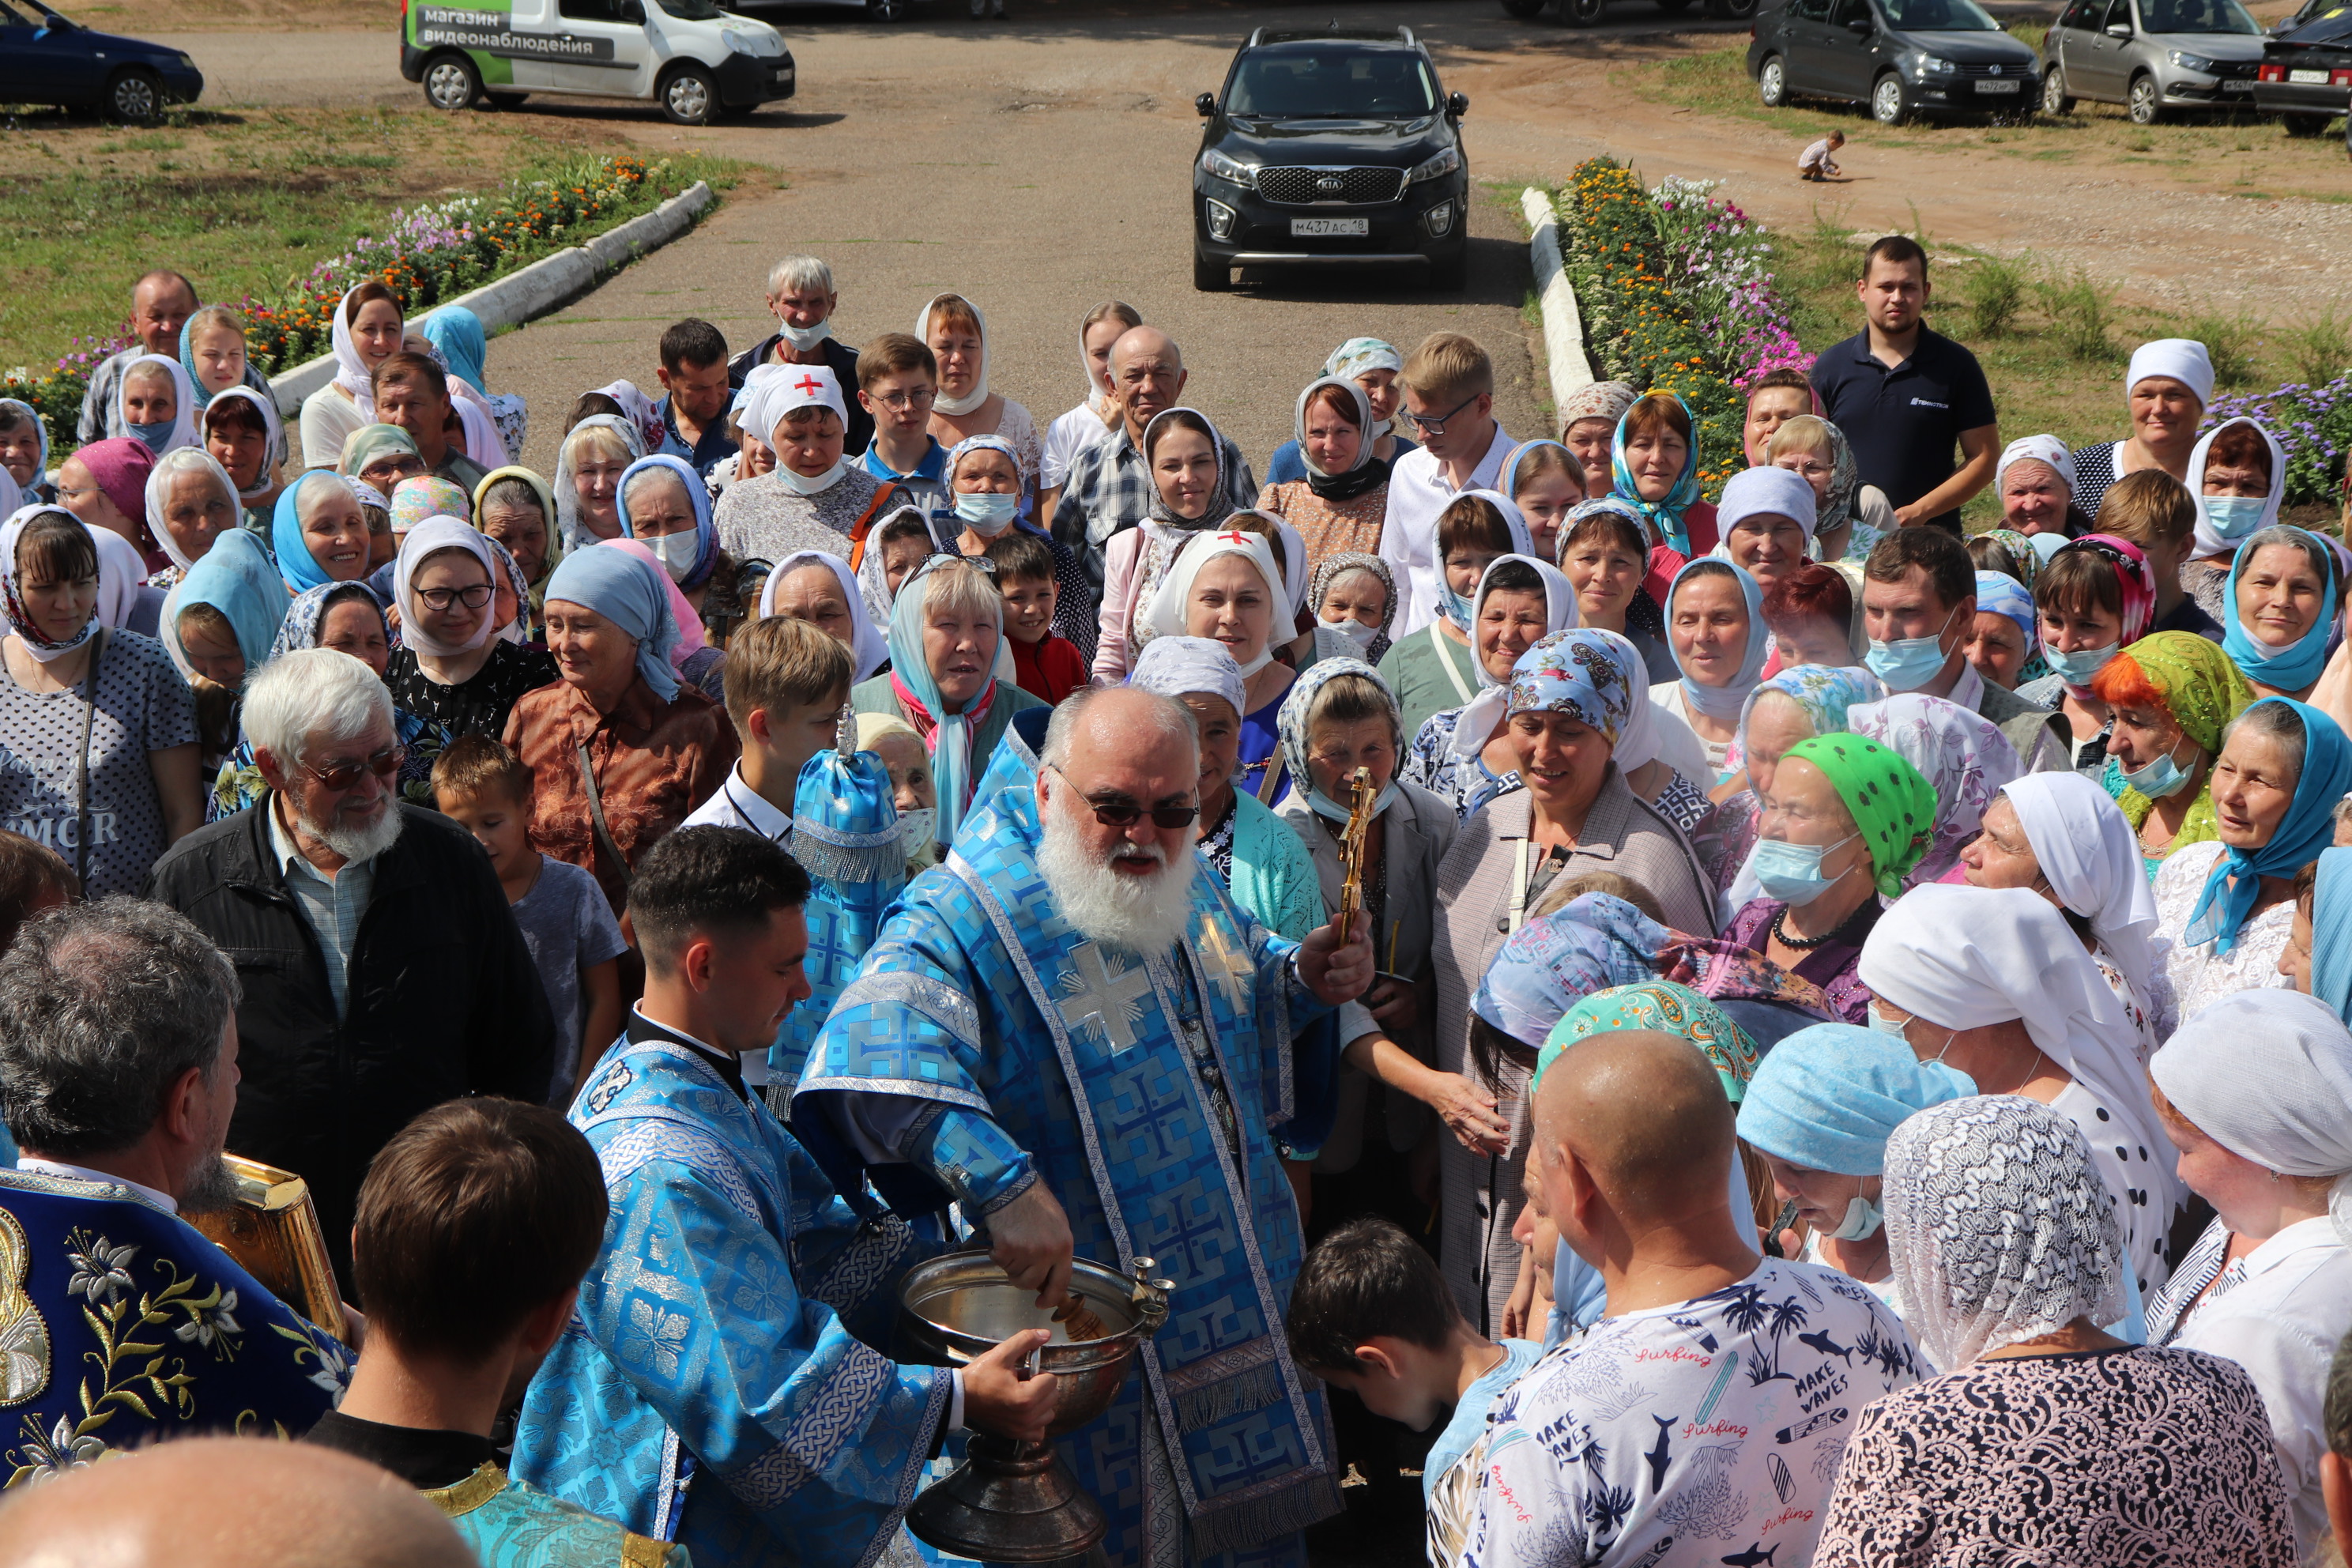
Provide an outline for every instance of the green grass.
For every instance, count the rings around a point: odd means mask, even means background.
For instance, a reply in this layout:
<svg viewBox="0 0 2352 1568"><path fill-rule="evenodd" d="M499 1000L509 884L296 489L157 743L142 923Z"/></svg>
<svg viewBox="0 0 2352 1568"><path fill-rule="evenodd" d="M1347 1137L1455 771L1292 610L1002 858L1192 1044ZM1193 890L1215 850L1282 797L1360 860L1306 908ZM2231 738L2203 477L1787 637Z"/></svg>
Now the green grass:
<svg viewBox="0 0 2352 1568"><path fill-rule="evenodd" d="M124 323L131 283L149 268L167 265L195 278L207 300L272 294L319 262L343 253L356 237L382 230L392 209L497 188L509 179L555 168L591 152L633 150L616 137L605 148L576 125L538 125L527 116L441 115L426 110L178 110L161 127L133 134L59 116L26 116L11 132L16 177L0 184L0 368L23 364L40 371L80 339L110 334ZM673 152L674 189L698 178L730 186L750 164Z"/></svg>

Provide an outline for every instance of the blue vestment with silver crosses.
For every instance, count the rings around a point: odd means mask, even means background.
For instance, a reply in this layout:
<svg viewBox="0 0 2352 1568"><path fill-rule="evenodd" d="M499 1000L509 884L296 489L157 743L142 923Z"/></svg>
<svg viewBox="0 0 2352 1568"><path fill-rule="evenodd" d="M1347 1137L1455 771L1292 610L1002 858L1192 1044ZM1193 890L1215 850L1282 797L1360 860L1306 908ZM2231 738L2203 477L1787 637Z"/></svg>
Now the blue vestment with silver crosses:
<svg viewBox="0 0 2352 1568"><path fill-rule="evenodd" d="M822 1031L794 1100L796 1123L821 1116L852 1145L885 1126L898 1142L884 1152L928 1173L979 1222L1041 1178L1067 1212L1077 1257L1129 1270L1139 1256L1173 1282L1168 1319L1106 1415L1056 1442L1061 1455L1110 1517L1105 1555L1121 1568L1160 1568L1162 1563L1304 1564L1303 1528L1340 1510L1324 1398L1291 1361L1282 1322L1303 1249L1297 1206L1270 1132L1295 1110L1290 1044L1297 1027L1329 1010L1297 982L1291 943L1268 933L1232 900L1196 856L1187 938L1163 953L1141 955L1089 941L1064 920L1035 860L1042 836L1033 785L1013 783L974 803L946 862L910 883Z"/></svg>

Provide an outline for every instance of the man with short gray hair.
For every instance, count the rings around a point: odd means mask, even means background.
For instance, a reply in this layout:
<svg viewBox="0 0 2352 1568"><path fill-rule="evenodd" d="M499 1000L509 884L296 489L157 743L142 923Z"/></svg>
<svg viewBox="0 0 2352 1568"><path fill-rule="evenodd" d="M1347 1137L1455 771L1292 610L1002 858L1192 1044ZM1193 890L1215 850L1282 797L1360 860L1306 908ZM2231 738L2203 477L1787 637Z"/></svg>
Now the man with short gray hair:
<svg viewBox="0 0 2352 1568"><path fill-rule="evenodd" d="M733 358L729 364L730 384L740 390L753 369L767 364L831 367L842 389L856 388L858 351L837 339L831 320L839 300L834 275L827 262L811 256L796 255L779 259L771 269L766 285L766 306L778 323L778 331ZM864 454L872 440L875 426L871 415L853 398L846 410L844 455L852 458ZM770 432L755 433L765 442Z"/></svg>
<svg viewBox="0 0 2352 1568"><path fill-rule="evenodd" d="M21 1151L14 1169L0 1170L0 1402L8 1405L15 1447L0 1456L5 1473L38 1478L159 1438L243 1429L304 1431L331 1407L349 1378L341 1321L327 1333L304 1321L182 1216L231 1207L237 1189L223 1158L239 1093L238 982L231 964L188 919L152 902L121 897L53 910L27 923L0 963L0 1106ZM171 1347L160 1363L132 1344L142 1338Z"/></svg>
<svg viewBox="0 0 2352 1568"><path fill-rule="evenodd" d="M394 787L402 761L387 689L363 663L331 649L284 654L257 673L247 687L242 719L268 792L254 806L182 838L153 868L147 895L183 911L234 959L245 993L237 1013L246 1058L246 1088L231 1141L241 1153L296 1171L310 1184L340 1277L348 1278L350 1233L358 1187L373 1153L415 1114L446 1100L478 1092L536 1100L548 1086L555 1035L543 988L488 859L470 835L436 813L398 801Z"/></svg>

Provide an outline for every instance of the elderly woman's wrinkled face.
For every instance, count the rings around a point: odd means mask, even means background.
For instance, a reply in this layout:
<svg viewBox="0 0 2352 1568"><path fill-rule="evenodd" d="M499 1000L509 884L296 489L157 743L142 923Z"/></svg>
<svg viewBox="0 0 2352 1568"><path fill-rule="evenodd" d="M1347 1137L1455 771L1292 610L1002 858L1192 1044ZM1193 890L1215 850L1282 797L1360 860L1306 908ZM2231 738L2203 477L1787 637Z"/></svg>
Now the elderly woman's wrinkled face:
<svg viewBox="0 0 2352 1568"><path fill-rule="evenodd" d="M2126 773L2142 771L2162 757L2169 757L2185 775L2193 775L2203 758L2202 751L2188 736L2168 710L2159 706L2144 707L2126 703L2112 709L2113 726L2107 750L2119 767Z"/></svg>
<svg viewBox="0 0 2352 1568"><path fill-rule="evenodd" d="M1180 427L1165 431L1153 447L1152 479L1165 504L1176 516L1189 521L1205 516L1215 497L1217 458L1209 437L1197 431Z"/></svg>
<svg viewBox="0 0 2352 1568"><path fill-rule="evenodd" d="M515 560L526 581L536 583L545 571L548 542L548 523L538 506L499 501L485 507L478 522L482 533L502 544Z"/></svg>
<svg viewBox="0 0 2352 1568"><path fill-rule="evenodd" d="M1761 513L1742 518L1733 526L1724 542L1727 556L1768 590L1804 563L1807 537L1803 526L1794 519L1776 513Z"/></svg>
<svg viewBox="0 0 2352 1568"><path fill-rule="evenodd" d="M1616 422L1600 416L1575 420L1563 432L1561 441L1584 468L1587 495L1604 496L1613 489L1612 443Z"/></svg>
<svg viewBox="0 0 2352 1568"><path fill-rule="evenodd" d="M902 815L937 805L937 793L929 755L918 738L894 731L878 737L871 746L863 749L873 751L883 763L892 782L895 808Z"/></svg>
<svg viewBox="0 0 2352 1568"><path fill-rule="evenodd" d="M2035 458L2019 458L2000 474L1999 487L2004 526L2031 536L2042 532L2064 532L2072 493L2065 480L2053 466Z"/></svg>
<svg viewBox="0 0 2352 1568"><path fill-rule="evenodd" d="M1393 370L1380 369L1364 372L1352 378L1365 394L1376 423L1384 426L1395 414L1400 405L1399 373Z"/></svg>
<svg viewBox="0 0 2352 1568"><path fill-rule="evenodd" d="M1369 570L1360 568L1340 574L1327 585L1319 617L1327 624L1337 625L1349 619L1378 629L1384 622L1388 593L1381 579Z"/></svg>
<svg viewBox="0 0 2352 1568"><path fill-rule="evenodd" d="M658 470L640 474L626 497L631 531L639 539L656 539L697 530L696 512L679 478L673 471Z"/></svg>
<svg viewBox="0 0 2352 1568"><path fill-rule="evenodd" d="M1759 799L1772 789L1780 760L1791 748L1815 734L1812 720L1804 708L1784 692L1774 689L1758 693L1743 731L1745 764L1750 784Z"/></svg>
<svg viewBox="0 0 2352 1568"><path fill-rule="evenodd" d="M2263 468L2251 462L2231 463L2213 457L2209 453L2200 488L2205 496L2263 500L2267 499L2271 487L2269 478Z"/></svg>
<svg viewBox="0 0 2352 1568"><path fill-rule="evenodd" d="M1001 634L997 617L951 607L935 594L925 603L922 639L924 657L944 707L949 713L960 712L988 683Z"/></svg>
<svg viewBox="0 0 2352 1568"><path fill-rule="evenodd" d="M551 599L544 605L549 650L564 682L592 698L614 702L634 682L638 643L612 621L582 605Z"/></svg>
<svg viewBox="0 0 2352 1568"><path fill-rule="evenodd" d="M0 466L20 488L28 487L37 481L42 452L41 432L35 420L20 414L15 426L0 431Z"/></svg>
<svg viewBox="0 0 2352 1568"><path fill-rule="evenodd" d="M352 581L365 577L370 570L371 542L367 525L358 500L341 480L305 486L297 502L302 542L320 569L335 581Z"/></svg>
<svg viewBox="0 0 2352 1568"><path fill-rule="evenodd" d="M1185 635L1208 637L1224 644L1238 664L1246 666L1264 651L1274 624L1275 601L1265 579L1248 557L1229 552L1210 561L1195 574L1186 604Z"/></svg>
<svg viewBox="0 0 2352 1568"><path fill-rule="evenodd" d="M1539 590L1490 590L1481 602L1474 624L1474 637L1478 657L1490 679L1507 685L1517 658L1546 634L1549 626L1546 595Z"/></svg>
<svg viewBox="0 0 2352 1568"><path fill-rule="evenodd" d="M178 407L175 384L169 374L151 363L126 376L121 388L121 408L125 422L131 425L169 424L176 418Z"/></svg>
<svg viewBox="0 0 2352 1568"><path fill-rule="evenodd" d="M1221 797L1230 785L1238 761L1241 740L1239 716L1226 699L1209 692L1184 693L1178 699L1194 716L1199 731L1200 772L1198 788L1203 803ZM1203 832L1211 831L1216 825L1204 811L1200 826Z"/></svg>
<svg viewBox="0 0 2352 1568"><path fill-rule="evenodd" d="M881 548L886 584L893 599L908 577L928 559L932 552L931 542L927 532L886 538Z"/></svg>
<svg viewBox="0 0 2352 1568"><path fill-rule="evenodd" d="M1748 398L1743 429L1743 447L1749 467L1762 467L1772 460L1767 455L1771 436L1789 419L1811 413L1811 397L1804 388L1776 386L1757 391Z"/></svg>
<svg viewBox="0 0 2352 1568"><path fill-rule="evenodd" d="M1352 776L1358 768L1369 769L1370 784L1376 795L1393 779L1398 762L1395 729L1386 719L1373 718L1346 722L1328 720L1311 726L1308 740L1308 763L1313 787L1326 798L1345 805L1351 799Z"/></svg>
<svg viewBox="0 0 2352 1568"><path fill-rule="evenodd" d="M368 665L380 677L388 666L389 649L383 619L374 609L352 597L342 598L330 606L320 621L317 638L318 646L341 652Z"/></svg>
<svg viewBox="0 0 2352 1568"><path fill-rule="evenodd" d="M2268 544L2256 551L2240 573L2236 591L2239 619L2249 634L2268 647L2283 649L2292 647L2311 631L2324 606L2326 586L2303 548L2286 544Z"/></svg>
<svg viewBox="0 0 2352 1568"><path fill-rule="evenodd" d="M407 479L424 476L428 471L420 456L409 451L391 450L380 454L364 464L357 477L389 498L399 482ZM581 492L584 500L588 493L585 482L581 481ZM616 477L624 464L614 468L612 476ZM604 498L609 507L609 487Z"/></svg>
<svg viewBox="0 0 2352 1568"><path fill-rule="evenodd" d="M846 647L854 643L856 626L846 597L834 571L820 563L811 562L793 567L778 584L773 600L775 615L806 622Z"/></svg>
<svg viewBox="0 0 2352 1568"><path fill-rule="evenodd" d="M236 526L236 513L232 499L224 494L216 479L202 470L181 469L174 474L165 496L163 521L180 550L190 561L201 559L222 533ZM342 494L356 514L356 506L338 480L331 487L323 483L311 488L322 493L331 488Z"/></svg>
<svg viewBox="0 0 2352 1568"><path fill-rule="evenodd" d="M56 484L58 501L85 523L94 527L104 527L144 550L144 528L135 520L121 510L99 485L93 474L78 456L69 456L59 465Z"/></svg>
<svg viewBox="0 0 2352 1568"><path fill-rule="evenodd" d="M1846 805L1824 773L1805 759L1783 757L1776 768L1771 790L1759 793L1759 837L1796 845L1817 846L1823 849L1818 875L1834 879L1871 862L1872 856Z"/></svg>
<svg viewBox="0 0 2352 1568"><path fill-rule="evenodd" d="M1684 670L1697 683L1720 688L1731 684L1744 664L1749 631L1749 619L1745 599L1737 583L1722 572L1712 571L1687 578L1671 595L1673 602L1668 637Z"/></svg>
<svg viewBox="0 0 2352 1568"><path fill-rule="evenodd" d="M2283 1191L2279 1174L2231 1151L2179 1115L2159 1094L2158 1108L2165 1135L2179 1152L2176 1169L2183 1184L2212 1205L2222 1222L2234 1231L2268 1229L2259 1218L2267 1211L2273 1226Z"/></svg>
<svg viewBox="0 0 2352 1568"><path fill-rule="evenodd" d="M2047 891L2040 864L2012 802L2005 795L1998 796L1984 813L1979 837L1961 849L1960 858L1968 885L1991 889L2028 888Z"/></svg>
<svg viewBox="0 0 2352 1568"><path fill-rule="evenodd" d="M2242 723L2228 738L2213 767L2210 787L2220 840L2229 847L2252 850L2268 844L2290 808L2299 776L2299 763L2284 741Z"/></svg>
<svg viewBox="0 0 2352 1568"><path fill-rule="evenodd" d="M1580 812L1597 797L1612 760L1612 744L1604 733L1568 713L1545 710L1522 712L1508 719L1508 733L1518 758L1517 770L1536 802L1550 813Z"/></svg>
<svg viewBox="0 0 2352 1568"><path fill-rule="evenodd" d="M1969 634L1962 647L1964 657L1984 680L2005 690L2013 690L2018 674L2028 655L2023 630L2017 622L2005 614L1979 609L1973 617Z"/></svg>
<svg viewBox="0 0 2352 1568"><path fill-rule="evenodd" d="M1022 489L1021 478L1013 459L1009 455L992 448L983 447L969 453L957 467L950 488L955 493L984 494L1017 494Z"/></svg>

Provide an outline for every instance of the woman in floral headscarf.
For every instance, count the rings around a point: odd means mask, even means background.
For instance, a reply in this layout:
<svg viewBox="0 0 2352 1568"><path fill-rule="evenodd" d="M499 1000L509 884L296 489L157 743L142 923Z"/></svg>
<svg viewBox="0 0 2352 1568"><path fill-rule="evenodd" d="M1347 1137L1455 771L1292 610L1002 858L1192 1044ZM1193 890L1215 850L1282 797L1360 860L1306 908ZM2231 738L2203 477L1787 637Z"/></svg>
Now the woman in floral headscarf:
<svg viewBox="0 0 2352 1568"><path fill-rule="evenodd" d="M1315 653L1302 668L1324 658L1354 658L1375 667L1391 646L1390 633L1398 606L1393 571L1388 563L1373 553L1346 552L1328 557L1316 567L1310 581L1306 608L1314 620Z"/></svg>
<svg viewBox="0 0 2352 1568"><path fill-rule="evenodd" d="M2158 632L2128 646L2094 678L2093 691L2115 714L2108 769L2101 780L2137 830L2142 858L2151 881L2166 858L2180 848L2217 837L2218 828L2210 795L2210 770L2229 722L2255 700L2251 686L2220 646L2192 632Z"/></svg>
<svg viewBox="0 0 2352 1568"><path fill-rule="evenodd" d="M1906 889L1944 879L1957 868L1959 851L1979 835L1983 815L2004 785L2025 772L2007 737L1986 719L1949 701L1916 693L1900 693L1851 709L1848 721L1853 733L1883 743L1909 762L1933 790L1935 805L1931 843L1902 885Z"/></svg>
<svg viewBox="0 0 2352 1568"><path fill-rule="evenodd" d="M1560 409L1560 442L1575 455L1585 469L1586 495L1595 498L1609 493L1613 485L1612 448L1619 423L1638 395L1633 387L1622 381L1591 383L1570 394Z"/></svg>

